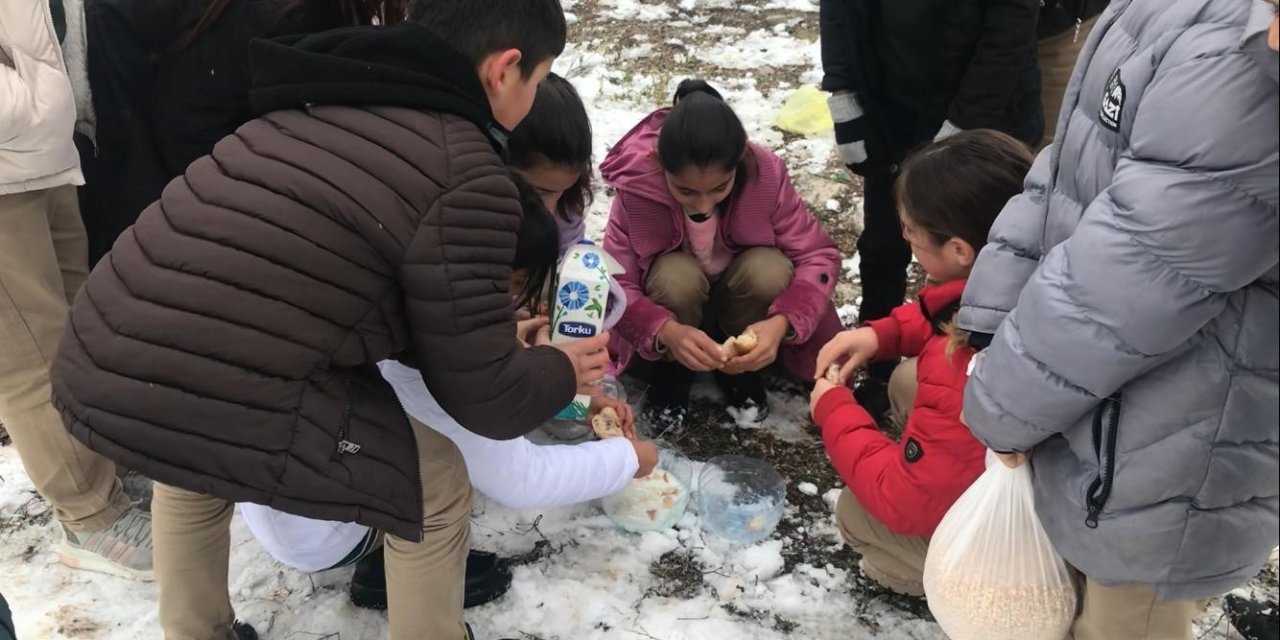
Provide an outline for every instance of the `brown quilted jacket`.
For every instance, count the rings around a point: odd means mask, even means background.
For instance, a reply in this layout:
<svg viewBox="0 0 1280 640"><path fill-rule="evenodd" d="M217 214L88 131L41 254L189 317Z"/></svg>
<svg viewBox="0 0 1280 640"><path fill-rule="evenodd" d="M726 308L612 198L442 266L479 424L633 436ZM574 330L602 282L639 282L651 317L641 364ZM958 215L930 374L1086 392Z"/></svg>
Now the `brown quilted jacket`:
<svg viewBox="0 0 1280 640"><path fill-rule="evenodd" d="M432 392L461 424L491 438L512 438L526 433L572 400L574 369L565 355L551 348L522 349L515 338L507 287L520 213L515 191L489 136L468 118L419 108L352 105L274 111L244 125L174 180L96 267L76 302L53 369L54 395L71 432L88 446L161 482L235 501L252 501L308 517L359 522L414 541L420 538L423 504L414 436L396 398L373 364L400 356L419 365Z"/></svg>

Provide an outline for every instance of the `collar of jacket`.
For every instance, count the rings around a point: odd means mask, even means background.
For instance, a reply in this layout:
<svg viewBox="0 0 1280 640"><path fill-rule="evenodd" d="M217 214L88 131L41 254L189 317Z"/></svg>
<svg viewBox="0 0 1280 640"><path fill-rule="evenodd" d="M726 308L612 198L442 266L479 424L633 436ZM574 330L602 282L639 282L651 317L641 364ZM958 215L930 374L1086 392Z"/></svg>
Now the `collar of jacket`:
<svg viewBox="0 0 1280 640"><path fill-rule="evenodd" d="M920 307L922 314L931 324L935 333L941 335L945 333L944 327L954 316L959 308L961 299L967 280L958 280L936 285L927 286L919 294Z"/></svg>
<svg viewBox="0 0 1280 640"><path fill-rule="evenodd" d="M505 155L508 132L494 120L488 99L470 61L429 30L410 22L391 27L351 27L314 34L251 42L249 55L252 80L249 98L251 107L258 115L278 110L327 105L360 106L364 105L399 106L453 114L471 122L485 132L496 151Z"/></svg>

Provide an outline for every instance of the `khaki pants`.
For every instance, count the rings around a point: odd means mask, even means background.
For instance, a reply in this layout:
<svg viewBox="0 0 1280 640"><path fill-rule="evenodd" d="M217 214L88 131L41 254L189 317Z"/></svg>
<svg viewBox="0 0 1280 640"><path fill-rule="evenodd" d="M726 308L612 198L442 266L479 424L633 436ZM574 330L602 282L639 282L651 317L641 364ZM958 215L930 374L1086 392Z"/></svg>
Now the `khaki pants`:
<svg viewBox="0 0 1280 640"><path fill-rule="evenodd" d="M425 507L422 542L413 542L388 535L385 540L385 552L390 636L391 640L461 640L466 638L463 615L465 565L468 549L472 491L464 460L456 446L444 436L415 422L414 429L417 441ZM234 640L231 629L234 616L228 593L229 528L234 506L227 501L156 483L152 508L152 529L156 578L159 584L160 621L166 640Z"/></svg>
<svg viewBox="0 0 1280 640"><path fill-rule="evenodd" d="M861 568L868 577L892 591L913 596L923 596L923 572L929 541L928 536L904 536L893 533L860 505L847 488L839 498L836 511L837 524L846 543L862 556ZM891 376L888 391L891 408L891 420L899 426L904 425L914 403L917 391L917 359L911 358L898 365Z"/></svg>
<svg viewBox="0 0 1280 640"><path fill-rule="evenodd" d="M1188 600L1163 601L1159 599L1155 589L1149 585L1133 584L1107 587L1080 575L1081 610L1072 628L1069 640L1112 640L1122 638L1126 640L1194 640L1192 621L1205 609L1206 602Z"/></svg>
<svg viewBox="0 0 1280 640"><path fill-rule="evenodd" d="M87 276L87 243L74 185L0 196L0 422L5 426L37 491L53 506L56 517L71 530L81 532L102 529L114 522L129 504L116 477L116 464L86 448L69 434L51 402L49 369L65 324L69 304Z"/></svg>
<svg viewBox="0 0 1280 640"><path fill-rule="evenodd" d="M1045 125L1044 135L1040 148L1047 146L1053 141L1067 86L1081 51L1092 29L1098 20L1098 15L1081 23L1078 34L1075 29L1069 29L1065 32L1039 41L1038 51L1041 79L1042 103Z"/></svg>
<svg viewBox="0 0 1280 640"><path fill-rule="evenodd" d="M669 253L656 259L648 275L645 290L650 299L673 312L681 324L696 327L717 325L728 336L738 335L748 326L765 319L769 308L779 295L790 285L793 269L791 261L778 248L756 247L744 251L736 256L713 287L694 257L682 252Z"/></svg>

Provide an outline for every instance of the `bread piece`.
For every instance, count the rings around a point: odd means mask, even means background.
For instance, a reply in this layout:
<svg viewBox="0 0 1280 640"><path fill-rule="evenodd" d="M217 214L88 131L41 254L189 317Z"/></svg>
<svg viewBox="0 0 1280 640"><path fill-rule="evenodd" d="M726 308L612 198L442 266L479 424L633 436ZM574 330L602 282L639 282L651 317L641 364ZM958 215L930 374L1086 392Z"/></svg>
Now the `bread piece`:
<svg viewBox="0 0 1280 640"><path fill-rule="evenodd" d="M840 384L840 376L841 368L839 364L832 363L827 370L825 376L828 381L834 384Z"/></svg>
<svg viewBox="0 0 1280 640"><path fill-rule="evenodd" d="M593 430L600 439L604 439L624 436L625 434L622 428L622 422L620 417L612 407L605 407L596 415L592 417L591 422Z"/></svg>
<svg viewBox="0 0 1280 640"><path fill-rule="evenodd" d="M758 344L758 338L753 331L747 330L742 334L728 339L720 346L726 357L730 358L745 355L755 349Z"/></svg>

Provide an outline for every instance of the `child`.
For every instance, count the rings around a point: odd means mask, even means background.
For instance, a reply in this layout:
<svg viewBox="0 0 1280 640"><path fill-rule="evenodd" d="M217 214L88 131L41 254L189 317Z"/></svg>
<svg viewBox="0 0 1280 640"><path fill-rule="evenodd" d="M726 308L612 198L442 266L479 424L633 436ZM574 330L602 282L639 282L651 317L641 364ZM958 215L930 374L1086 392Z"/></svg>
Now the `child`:
<svg viewBox="0 0 1280 640"><path fill-rule="evenodd" d="M1057 140L1036 160L1023 193L1008 203L975 267L956 322L983 348L965 390L964 413L976 437L1012 465L1031 457L1037 514L1056 551L1081 574L1081 609L1070 633L1075 640L1191 640L1205 601L1254 578L1276 543L1280 509L1280 216L1280 128L1275 124L1280 107L1280 19L1276 0L1135 0L1114 3L1103 13L1070 80Z"/></svg>
<svg viewBox="0 0 1280 640"><path fill-rule="evenodd" d="M1040 9L1048 0L947 0L820 0L820 24L824 90L831 92L830 104L838 153L850 170L862 177L863 230L857 241L862 290L858 316L860 323L882 318L904 301L911 252L902 237L894 193L901 163L912 149L960 130L983 128L1003 131L1031 146L1039 143L1043 130L1036 53L1036 30ZM886 411L885 388L893 366L872 366L856 394L877 417Z"/></svg>
<svg viewBox="0 0 1280 640"><path fill-rule="evenodd" d="M509 144L509 163L542 197L546 209L553 214L559 230L559 252L562 256L569 247L585 237L585 211L592 201L592 131L584 104L572 84L561 76L552 73L538 88L531 111L524 121L512 132Z"/></svg>
<svg viewBox="0 0 1280 640"><path fill-rule="evenodd" d="M572 445L537 446L528 439L494 440L468 431L449 416L426 387L419 371L390 359L378 364L384 377L392 385L406 412L423 428L429 428L449 438L460 449L474 487L489 498L511 509L535 509L582 503L618 492L633 478L648 475L657 461L657 448L651 441L636 439L629 406L607 397L593 398L592 416L608 406L618 411L628 436ZM351 583L351 601L362 608L386 608L386 585L379 533L361 524L314 520L281 512L262 505L246 503L239 507L249 529L269 553L286 565L309 572L357 564ZM557 260L558 228L533 188L517 177L524 213L518 233L511 291L519 307L541 291ZM465 607L478 606L503 595L512 578L507 563L490 554L473 552L467 558Z"/></svg>
<svg viewBox="0 0 1280 640"><path fill-rule="evenodd" d="M738 419L762 420L769 410L759 371L780 358L794 374L809 378L815 350L841 327L830 300L840 260L837 248L791 186L784 163L768 149L749 143L742 123L716 90L698 79L681 82L671 108L659 109L645 118L615 145L601 166L602 176L616 191L605 236L605 248L627 270L619 279L629 302L609 349L620 372L637 356L659 363L652 367L645 414L659 433L683 424L693 372L713 371ZM744 355L727 357L720 342L748 331L755 332L759 346Z"/></svg>
<svg viewBox="0 0 1280 640"><path fill-rule="evenodd" d="M816 363L819 375L812 394L811 410L834 466L849 488L838 499L837 520L845 541L863 556L860 566L865 574L895 592L922 596L923 567L929 538L949 507L983 471L985 451L959 419L967 366L974 351L949 328L971 267L1005 201L1019 192L1033 158L1028 147L1008 136L988 129L959 133L918 151L904 163L896 194L904 235L931 280L916 302L898 307L887 317L838 335L822 349ZM907 357L892 374L889 391L893 415L906 425L898 444L880 432L872 416L856 402L846 384L857 369L873 362L895 362ZM827 370L842 360L837 384L827 379Z"/></svg>
<svg viewBox="0 0 1280 640"><path fill-rule="evenodd" d="M448 413L475 432L494 438L516 438L556 414L579 392L595 395L606 368L605 338L527 349L517 341L507 288L521 207L501 159L505 131L518 125L566 38L565 18L557 0L419 0L409 21L389 28L356 27L286 40L253 41L251 103L262 116L242 126L168 186L91 274L74 307L53 368L54 397L72 434L92 449L156 479L152 526L161 623L165 637L226 640L250 634L235 630L226 577L232 502L253 502L314 519L357 522L384 531L391 639L464 638L463 585L472 489L458 447L437 432L412 426L375 364L391 357L413 362Z"/></svg>

